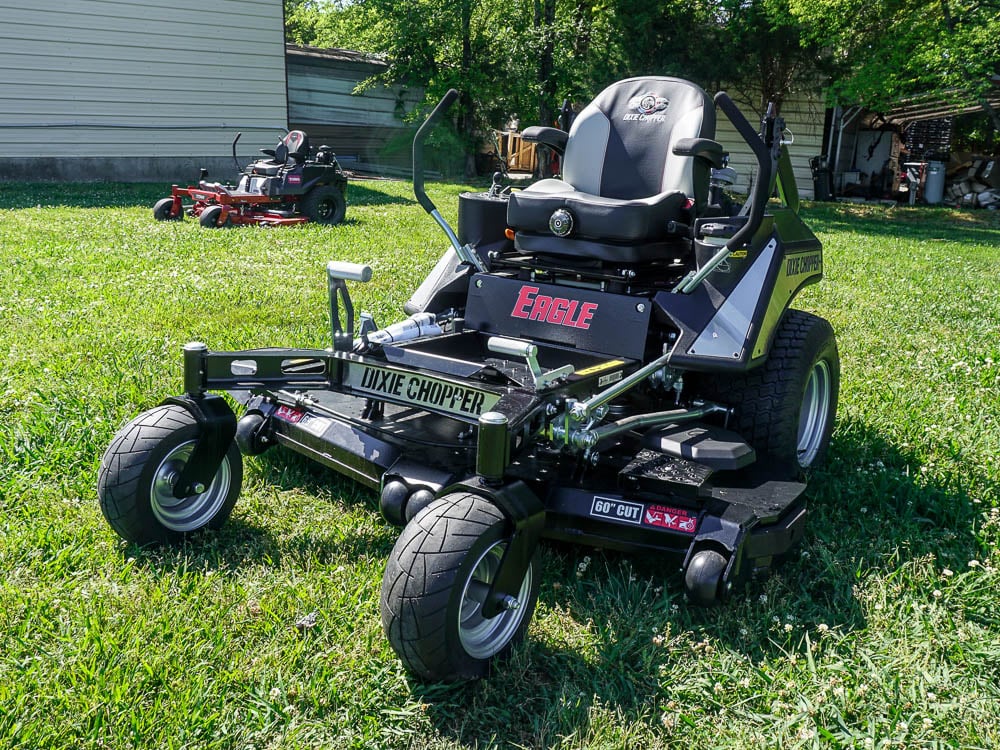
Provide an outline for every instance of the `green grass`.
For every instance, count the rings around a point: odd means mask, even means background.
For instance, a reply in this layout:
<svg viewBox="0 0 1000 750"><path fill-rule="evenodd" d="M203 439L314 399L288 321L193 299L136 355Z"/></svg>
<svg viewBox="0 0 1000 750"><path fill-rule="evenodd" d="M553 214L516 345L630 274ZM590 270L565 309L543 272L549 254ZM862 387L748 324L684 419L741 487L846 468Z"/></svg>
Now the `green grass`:
<svg viewBox="0 0 1000 750"><path fill-rule="evenodd" d="M248 460L244 492L228 527L175 548L139 550L119 542L101 517L94 490L99 457L120 424L180 389L182 344L200 339L216 350L268 345L326 346L328 334L324 264L332 258L372 263L376 280L353 289L356 302L389 323L440 252L443 238L399 182L351 184L347 225L206 231L193 222L155 224L149 207L165 190L154 186L0 186L0 470L0 748L588 747L593 748L806 747L994 747L1000 744L1000 509L1000 300L1000 218L997 214L839 206L809 207L806 219L825 243L827 280L803 294L799 305L828 317L837 328L843 363L841 406L830 461L810 484L811 518L800 555L725 607L701 611L685 604L673 562L568 547L547 548L541 597L526 643L494 678L465 686L422 685L407 677L381 633L377 602L382 568L397 533L378 516L376 497L288 452ZM461 186L438 185L430 193L450 221ZM317 611L316 628L300 633L294 622Z"/></svg>

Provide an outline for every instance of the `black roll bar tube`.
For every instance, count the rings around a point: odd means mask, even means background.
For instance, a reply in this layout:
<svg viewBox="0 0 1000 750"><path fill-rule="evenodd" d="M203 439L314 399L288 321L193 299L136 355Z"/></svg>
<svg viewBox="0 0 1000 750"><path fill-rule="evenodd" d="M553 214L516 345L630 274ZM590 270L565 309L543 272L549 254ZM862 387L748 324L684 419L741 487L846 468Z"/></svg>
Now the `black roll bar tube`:
<svg viewBox="0 0 1000 750"><path fill-rule="evenodd" d="M440 121L446 112L459 97L459 91L450 88L436 106L430 115L419 128L413 140L412 153L413 188L415 197L424 210L430 215L445 233L460 260L481 272L485 271L485 266L476 252L469 245L462 245L454 231L440 214L424 189L424 167L423 150L424 142L428 134Z"/></svg>
<svg viewBox="0 0 1000 750"><path fill-rule="evenodd" d="M240 164L238 160L237 153L237 145L243 133L238 131L232 143L231 152L232 156L237 172L242 172L243 168Z"/></svg>
<svg viewBox="0 0 1000 750"><path fill-rule="evenodd" d="M673 291L687 294L692 292L733 250L739 249L747 245L762 223L766 206L773 188L774 162L772 151L765 142L761 134L756 132L733 101L725 91L719 91L714 98L714 103L724 113L753 152L758 168L757 176L751 196L748 220L726 243L724 247L697 272L685 278Z"/></svg>

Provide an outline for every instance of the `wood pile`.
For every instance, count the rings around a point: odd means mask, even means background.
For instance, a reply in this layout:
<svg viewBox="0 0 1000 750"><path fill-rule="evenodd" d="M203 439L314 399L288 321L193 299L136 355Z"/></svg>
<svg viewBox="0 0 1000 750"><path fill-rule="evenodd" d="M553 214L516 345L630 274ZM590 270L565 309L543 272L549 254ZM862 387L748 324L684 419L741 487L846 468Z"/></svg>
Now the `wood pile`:
<svg viewBox="0 0 1000 750"><path fill-rule="evenodd" d="M953 153L946 169L945 203L962 207L985 208L995 210L1000 209L1000 158L987 157L960 152Z"/></svg>

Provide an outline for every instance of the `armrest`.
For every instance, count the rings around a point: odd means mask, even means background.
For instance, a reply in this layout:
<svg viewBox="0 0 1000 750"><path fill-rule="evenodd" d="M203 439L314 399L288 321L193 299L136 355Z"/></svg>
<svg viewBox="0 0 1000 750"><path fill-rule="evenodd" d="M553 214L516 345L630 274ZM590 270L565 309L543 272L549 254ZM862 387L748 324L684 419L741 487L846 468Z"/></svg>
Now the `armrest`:
<svg viewBox="0 0 1000 750"><path fill-rule="evenodd" d="M675 155L699 157L708 161L717 169L723 167L723 159L727 155L722 145L713 140L704 138L685 138L677 141L672 150Z"/></svg>
<svg viewBox="0 0 1000 750"><path fill-rule="evenodd" d="M564 153L568 139L568 133L562 130L556 128L540 126L533 126L525 129L521 134L522 140L533 143L538 143L552 148L560 154Z"/></svg>
<svg viewBox="0 0 1000 750"><path fill-rule="evenodd" d="M259 149L259 151L264 154L273 158L276 154L275 149L263 149L265 148Z"/></svg>

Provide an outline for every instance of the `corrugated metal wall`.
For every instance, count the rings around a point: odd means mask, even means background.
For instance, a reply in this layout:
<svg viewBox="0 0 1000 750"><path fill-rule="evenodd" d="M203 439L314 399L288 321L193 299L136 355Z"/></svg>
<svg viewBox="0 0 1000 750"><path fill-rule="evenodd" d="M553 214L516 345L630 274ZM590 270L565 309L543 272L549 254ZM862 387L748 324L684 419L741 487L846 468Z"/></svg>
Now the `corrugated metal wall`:
<svg viewBox="0 0 1000 750"><path fill-rule="evenodd" d="M801 90L788 96L782 105L780 114L786 121L786 127L794 137L794 142L789 149L800 197L811 200L815 194L809 164L809 158L824 153L823 134L825 107L821 92L817 88L815 91ZM733 191L748 193L751 178L756 174L756 165L752 152L721 111L717 111L718 119L716 137L730 152L730 165L736 169L740 178ZM735 92L729 91L732 97L756 131L759 127L760 114L756 112L758 104L740 100Z"/></svg>
<svg viewBox="0 0 1000 750"><path fill-rule="evenodd" d="M290 127L306 131L312 144L328 143L346 165L378 165L409 166L411 141L414 128L403 123L401 117L422 101L424 91L373 85L360 94L353 93L359 83L385 70L386 65L377 59L358 53L345 50L305 48L289 45L287 53L289 113Z"/></svg>
<svg viewBox="0 0 1000 750"><path fill-rule="evenodd" d="M123 0L39 0L32 4L0 0L0 173L31 165L44 177L72 176L74 166L100 170L106 164L105 174L80 175L100 179L132 177L140 180L177 162L196 164L207 158L226 159L235 130L242 130L241 151L248 155L261 146L273 146L287 122L283 12L280 0L174 0L158 3Z"/></svg>

